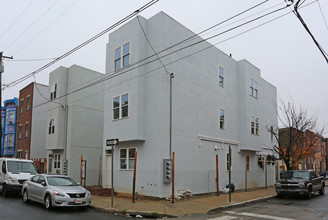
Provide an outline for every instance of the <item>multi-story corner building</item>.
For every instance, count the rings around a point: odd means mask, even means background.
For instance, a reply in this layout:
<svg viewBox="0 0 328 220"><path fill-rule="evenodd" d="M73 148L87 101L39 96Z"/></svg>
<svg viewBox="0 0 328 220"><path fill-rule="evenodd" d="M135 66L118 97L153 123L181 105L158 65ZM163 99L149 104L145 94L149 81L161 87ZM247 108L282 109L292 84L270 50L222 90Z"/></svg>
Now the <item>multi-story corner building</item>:
<svg viewBox="0 0 328 220"><path fill-rule="evenodd" d="M48 96L48 86L32 82L24 88L20 90L19 95L19 105L17 113L17 144L16 157L23 159L29 159L33 160L36 165L38 172L42 173L46 172L46 151L45 147L46 141L46 134L47 112L48 108L47 101L46 97Z"/></svg>
<svg viewBox="0 0 328 220"><path fill-rule="evenodd" d="M164 197L171 195L171 185L170 178L164 171L164 159L170 159L175 152L175 190L188 189L194 194L216 192L216 155L218 155L219 187L224 188L229 182L228 167L229 150L231 146L232 182L238 190L244 188L247 180L247 188L271 186L275 183L275 166L271 162L265 170L263 156L273 154L273 148L276 143L267 130L272 126L277 127L277 101L276 88L262 78L258 68L246 60L237 61L197 35L167 15L162 12L148 19L138 17L110 34L107 46L106 74L109 78L106 82L104 114L104 139L119 138L119 145L114 147L114 152L104 142L103 187L111 187L111 160L113 160L114 186L115 192L132 193L132 187L135 151L137 153L136 192L141 195Z"/></svg>
<svg viewBox="0 0 328 220"><path fill-rule="evenodd" d="M68 68L60 67L49 74L49 84L48 99L49 99L46 128L46 146L48 166L47 173L66 174L72 177L75 181L80 182L81 174L81 155L86 164L86 172L85 181L86 185L97 185L99 177L99 169L100 157L102 154L103 132L103 123L104 87L102 82L91 86L92 83L105 74L103 74L75 65Z"/></svg>
<svg viewBox="0 0 328 220"><path fill-rule="evenodd" d="M18 102L17 98L12 98L14 99L9 99L5 101L4 102L4 107L1 108L2 128L2 139L1 152L1 156L6 157L15 157L15 151L16 146L15 142L16 138L16 114Z"/></svg>

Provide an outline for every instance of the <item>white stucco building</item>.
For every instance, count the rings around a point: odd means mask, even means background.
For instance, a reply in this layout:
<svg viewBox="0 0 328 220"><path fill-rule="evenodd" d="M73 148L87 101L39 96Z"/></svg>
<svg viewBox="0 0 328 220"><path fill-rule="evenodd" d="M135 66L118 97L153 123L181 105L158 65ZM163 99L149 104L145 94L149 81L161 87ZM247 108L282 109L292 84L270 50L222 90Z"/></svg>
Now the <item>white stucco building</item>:
<svg viewBox="0 0 328 220"><path fill-rule="evenodd" d="M148 19L138 17L148 39L169 72L174 74L172 81L172 152L175 152L175 189L189 189L194 193L216 192L216 155L219 155L219 181L220 189L228 184L227 157L229 145L232 150L232 181L238 189L243 189L245 182L245 157L249 155L248 187L263 187L265 183L265 170L258 165L258 155L272 154L272 149L275 143L267 129L277 125L276 103L277 99L276 88L262 78L258 68L245 60L236 61L206 41L198 42L203 39L197 36L176 46L176 44L195 35L195 34L166 14L162 12ZM114 170L114 188L116 192L132 193L134 152L138 151L136 190L137 194L159 197L165 197L171 195L171 183L163 183L163 159L170 158L169 138L170 134L170 76L161 65L147 41L137 17L109 35L109 41L107 45L106 74L110 78L105 82L104 124L104 139L119 138L120 144L114 147L114 155L112 156L111 147L107 147L103 141L103 187L111 187L111 161L113 158ZM269 164L267 182L269 186L274 184L275 176L275 167Z"/></svg>
<svg viewBox="0 0 328 220"><path fill-rule="evenodd" d="M100 156L102 155L103 143L103 117L104 83L99 83L89 87L90 84L103 76L103 74L75 65L68 68L60 67L49 74L49 97L50 101L48 105L48 118L45 128L47 132L46 139L46 145L48 165L48 173L66 174L72 177L76 182L80 182L81 172L81 155L86 162L86 186L98 185ZM66 172L63 165L66 161Z"/></svg>

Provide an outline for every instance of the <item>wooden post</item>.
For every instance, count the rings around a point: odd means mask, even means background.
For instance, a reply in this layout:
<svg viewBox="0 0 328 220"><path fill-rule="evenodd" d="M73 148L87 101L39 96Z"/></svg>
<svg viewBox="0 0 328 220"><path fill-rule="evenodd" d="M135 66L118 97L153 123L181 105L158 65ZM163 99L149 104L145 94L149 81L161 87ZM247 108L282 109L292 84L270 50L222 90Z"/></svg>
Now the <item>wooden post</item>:
<svg viewBox="0 0 328 220"><path fill-rule="evenodd" d="M134 168L133 183L133 192L132 199L132 203L135 203L135 192L136 176L136 171L137 167L136 169L137 161L137 152L135 152L134 161Z"/></svg>
<svg viewBox="0 0 328 220"><path fill-rule="evenodd" d="M101 166L102 156L100 156L99 170L98 183L98 187L100 187L101 175Z"/></svg>
<svg viewBox="0 0 328 220"><path fill-rule="evenodd" d="M231 157L232 159L231 154L231 147L229 144L229 160L228 158L229 164L229 204L231 201L231 189L230 191L231 185L231 166L232 164Z"/></svg>
<svg viewBox="0 0 328 220"><path fill-rule="evenodd" d="M247 155L245 155L245 192L247 192Z"/></svg>
<svg viewBox="0 0 328 220"><path fill-rule="evenodd" d="M268 173L267 168L267 158L265 158L265 190L267 187L267 171Z"/></svg>
<svg viewBox="0 0 328 220"><path fill-rule="evenodd" d="M219 166L218 155L216 155L216 178L217 192L217 196L219 196Z"/></svg>
<svg viewBox="0 0 328 220"><path fill-rule="evenodd" d="M82 187L82 166L83 156L81 153L80 167L80 184Z"/></svg>
<svg viewBox="0 0 328 220"><path fill-rule="evenodd" d="M174 196L174 185L175 169L175 152L173 152L172 155L172 202L173 204L175 199Z"/></svg>

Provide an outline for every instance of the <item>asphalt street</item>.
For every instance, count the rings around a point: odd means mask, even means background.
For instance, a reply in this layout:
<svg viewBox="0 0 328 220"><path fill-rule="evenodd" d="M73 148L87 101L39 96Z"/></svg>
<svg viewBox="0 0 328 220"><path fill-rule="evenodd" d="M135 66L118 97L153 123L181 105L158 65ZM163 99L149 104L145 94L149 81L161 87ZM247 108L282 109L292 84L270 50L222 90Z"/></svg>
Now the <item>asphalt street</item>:
<svg viewBox="0 0 328 220"><path fill-rule="evenodd" d="M290 220L294 219L301 220L328 220L328 187L326 187L326 194L323 196L321 196L317 193L314 194L312 199L309 200L302 197L286 196L282 198L276 198L268 200L264 202L252 204L242 207L229 209L217 214L204 216L189 216L188 218L198 219L219 220L240 220L261 219L284 220Z"/></svg>
<svg viewBox="0 0 328 220"><path fill-rule="evenodd" d="M118 216L111 214L98 212L90 208L86 209L71 208L59 209L49 210L51 211L46 210L42 204L34 203L25 204L20 196L14 196L5 198L2 196L0 196L0 220L22 220L20 219L29 220L41 220L45 219L50 220L91 220L89 219L106 220L110 219L113 220L126 219L126 217Z"/></svg>

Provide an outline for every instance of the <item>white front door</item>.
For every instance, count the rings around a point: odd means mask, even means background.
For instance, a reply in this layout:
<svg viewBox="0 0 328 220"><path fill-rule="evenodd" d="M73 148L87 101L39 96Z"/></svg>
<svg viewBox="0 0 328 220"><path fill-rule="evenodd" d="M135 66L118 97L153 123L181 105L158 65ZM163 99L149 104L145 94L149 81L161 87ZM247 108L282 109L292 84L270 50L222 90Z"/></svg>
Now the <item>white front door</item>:
<svg viewBox="0 0 328 220"><path fill-rule="evenodd" d="M105 187L107 188L111 188L111 184L112 184L111 182L112 178L111 180L112 166L112 155L107 154L106 157L105 172L105 180L106 182Z"/></svg>

